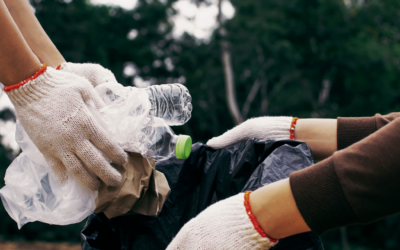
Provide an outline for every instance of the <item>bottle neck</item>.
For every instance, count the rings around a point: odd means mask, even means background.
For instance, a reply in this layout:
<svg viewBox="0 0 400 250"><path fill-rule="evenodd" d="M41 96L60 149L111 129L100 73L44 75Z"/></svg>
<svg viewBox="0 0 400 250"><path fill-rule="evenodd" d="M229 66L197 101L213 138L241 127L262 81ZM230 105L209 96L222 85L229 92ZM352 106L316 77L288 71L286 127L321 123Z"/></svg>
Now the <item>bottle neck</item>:
<svg viewBox="0 0 400 250"><path fill-rule="evenodd" d="M173 135L171 139L171 144L176 145L177 141L179 136L177 135Z"/></svg>

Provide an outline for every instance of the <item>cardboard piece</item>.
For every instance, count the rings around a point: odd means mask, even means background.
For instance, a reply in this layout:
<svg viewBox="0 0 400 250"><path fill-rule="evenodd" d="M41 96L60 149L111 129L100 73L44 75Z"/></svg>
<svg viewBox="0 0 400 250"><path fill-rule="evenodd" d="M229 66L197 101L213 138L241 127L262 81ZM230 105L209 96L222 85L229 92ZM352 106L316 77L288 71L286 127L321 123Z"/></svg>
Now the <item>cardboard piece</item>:
<svg viewBox="0 0 400 250"><path fill-rule="evenodd" d="M98 192L98 196L96 200L96 206L95 213L103 212L108 218L112 218L123 215L136 214L141 214L149 216L157 216L161 210L165 201L170 193L170 189L167 181L163 173L155 170L155 162L152 160L144 158L139 153L128 153L129 158L128 163L123 166L117 165L112 165L122 174L122 181L120 187L114 187L106 186L102 181Z"/></svg>

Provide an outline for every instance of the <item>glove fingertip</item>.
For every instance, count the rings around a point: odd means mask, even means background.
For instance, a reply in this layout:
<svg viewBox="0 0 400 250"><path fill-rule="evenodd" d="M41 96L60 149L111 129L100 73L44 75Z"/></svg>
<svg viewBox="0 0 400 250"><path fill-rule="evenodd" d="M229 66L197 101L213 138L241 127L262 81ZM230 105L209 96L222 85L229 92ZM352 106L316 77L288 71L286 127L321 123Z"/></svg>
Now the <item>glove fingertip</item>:
<svg viewBox="0 0 400 250"><path fill-rule="evenodd" d="M119 186L121 184L122 180L122 176L116 169L111 166L109 168L109 175L103 180L107 186Z"/></svg>
<svg viewBox="0 0 400 250"><path fill-rule="evenodd" d="M206 144L208 146L214 149L220 149L226 146L222 145L220 144L222 143L219 143L217 138L213 138L209 140L208 140Z"/></svg>
<svg viewBox="0 0 400 250"><path fill-rule="evenodd" d="M123 149L118 146L117 147L113 152L115 152L115 153L112 160L113 160L114 163L121 165L125 165L128 161L128 155Z"/></svg>
<svg viewBox="0 0 400 250"><path fill-rule="evenodd" d="M128 161L128 154L124 151L123 151L120 157L121 159L121 165L125 165Z"/></svg>

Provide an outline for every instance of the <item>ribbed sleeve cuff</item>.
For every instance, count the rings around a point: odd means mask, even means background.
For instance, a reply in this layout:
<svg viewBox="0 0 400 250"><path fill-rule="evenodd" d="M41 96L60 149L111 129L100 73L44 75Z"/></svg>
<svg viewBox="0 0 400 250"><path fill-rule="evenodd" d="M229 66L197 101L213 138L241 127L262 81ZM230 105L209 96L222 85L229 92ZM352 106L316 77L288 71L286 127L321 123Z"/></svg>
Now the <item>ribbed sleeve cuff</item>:
<svg viewBox="0 0 400 250"><path fill-rule="evenodd" d="M319 235L331 229L346 225L357 223L359 221L349 205L343 192L338 178L336 174L332 157L311 167L295 172L290 175L290 183L293 195L299 210L306 223L310 227L313 232Z"/></svg>
<svg viewBox="0 0 400 250"><path fill-rule="evenodd" d="M375 117L346 118L338 117L337 120L337 144L338 150L344 149L353 144L363 139L373 133L377 130L376 119Z"/></svg>

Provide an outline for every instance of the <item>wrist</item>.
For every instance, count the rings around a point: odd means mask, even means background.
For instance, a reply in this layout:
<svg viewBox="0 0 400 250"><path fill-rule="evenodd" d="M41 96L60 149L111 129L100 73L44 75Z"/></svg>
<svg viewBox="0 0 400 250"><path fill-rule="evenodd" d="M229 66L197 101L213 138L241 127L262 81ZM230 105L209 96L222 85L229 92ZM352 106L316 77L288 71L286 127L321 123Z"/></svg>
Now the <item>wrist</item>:
<svg viewBox="0 0 400 250"><path fill-rule="evenodd" d="M43 65L38 62L32 62L30 65L26 66L24 66L23 70L20 70L18 74L13 74L8 77L4 79L2 79L2 82L4 86L9 86L19 84L19 83L28 79L33 76L38 71L39 71L42 66Z"/></svg>
<svg viewBox="0 0 400 250"><path fill-rule="evenodd" d="M10 85L6 85L4 88L4 91L7 92L8 92L14 89L18 89L20 87L33 80L34 80L45 72L46 72L47 68L48 67L44 64L43 63L36 71L36 72L31 74L31 76L15 84Z"/></svg>
<svg viewBox="0 0 400 250"><path fill-rule="evenodd" d="M244 207L245 205L246 212L256 231L260 234L261 237L269 239L272 243L277 243L278 241L278 239L268 236L261 227L254 215L251 208L250 199L250 194L252 193L251 191L247 191L244 196Z"/></svg>
<svg viewBox="0 0 400 250"><path fill-rule="evenodd" d="M275 239L285 238L289 236L304 232L310 231L310 229L302 217L298 209L291 191L289 179L285 179L265 186L251 193L250 198L250 204L254 215L266 235Z"/></svg>
<svg viewBox="0 0 400 250"><path fill-rule="evenodd" d="M313 153L314 158L320 160L324 159L332 155L337 149L337 119L302 119L298 120L294 133L296 140L306 142L311 149Z"/></svg>

